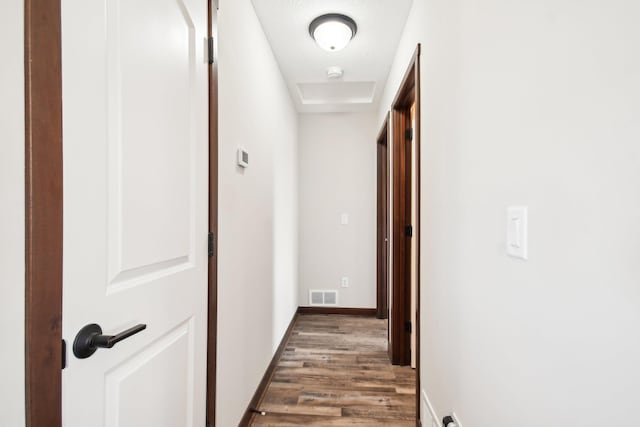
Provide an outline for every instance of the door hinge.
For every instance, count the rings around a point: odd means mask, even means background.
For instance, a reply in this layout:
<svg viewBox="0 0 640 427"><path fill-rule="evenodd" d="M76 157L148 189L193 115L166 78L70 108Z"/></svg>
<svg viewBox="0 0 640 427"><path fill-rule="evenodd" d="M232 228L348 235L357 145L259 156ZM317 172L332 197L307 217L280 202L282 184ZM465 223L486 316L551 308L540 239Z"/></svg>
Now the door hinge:
<svg viewBox="0 0 640 427"><path fill-rule="evenodd" d="M213 232L209 232L208 235L208 255L209 257L213 257L214 255L214 236Z"/></svg>
<svg viewBox="0 0 640 427"><path fill-rule="evenodd" d="M214 38L212 37L208 37L208 64L214 64Z"/></svg>
<svg viewBox="0 0 640 427"><path fill-rule="evenodd" d="M66 341L63 339L61 343L61 369L65 369L66 367L66 352L67 354L66 347Z"/></svg>
<svg viewBox="0 0 640 427"><path fill-rule="evenodd" d="M412 238L413 236L413 226L411 225L407 225L405 230L406 234L407 237Z"/></svg>
<svg viewBox="0 0 640 427"><path fill-rule="evenodd" d="M405 322L405 330L407 333L411 333L412 331L412 323L410 321L406 321L408 322Z"/></svg>
<svg viewBox="0 0 640 427"><path fill-rule="evenodd" d="M405 137L406 135L406 140L413 140L413 128L409 128L406 130Z"/></svg>

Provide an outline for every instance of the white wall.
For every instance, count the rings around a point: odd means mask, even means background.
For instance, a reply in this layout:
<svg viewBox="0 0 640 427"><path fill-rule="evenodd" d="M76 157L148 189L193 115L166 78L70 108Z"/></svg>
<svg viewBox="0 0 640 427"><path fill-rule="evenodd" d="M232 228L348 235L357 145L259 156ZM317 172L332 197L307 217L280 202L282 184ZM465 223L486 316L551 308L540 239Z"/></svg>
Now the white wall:
<svg viewBox="0 0 640 427"><path fill-rule="evenodd" d="M219 12L219 190L219 258L217 426L237 425L297 307L297 173L295 160L297 156L297 115L277 64L249 0L222 0ZM236 166L236 150L240 145L249 151L250 167L244 170Z"/></svg>
<svg viewBox="0 0 640 427"><path fill-rule="evenodd" d="M640 367L640 309L640 225L640 26L640 3L623 0L542 0L531 2L500 0L415 0L379 115L383 116L418 40L423 42L422 105L422 384L440 418L454 410L466 426L487 427L566 425L585 427L608 425L640 425ZM510 205L529 205L529 262L519 261L505 256L506 207Z"/></svg>
<svg viewBox="0 0 640 427"><path fill-rule="evenodd" d="M293 313L298 308L298 274L299 266L298 237L299 233L298 198L298 125L297 116L292 119L291 112L285 95L281 94L283 111L286 116L279 120L284 126L278 130L279 134L274 136L273 203L273 250L272 254L273 264L273 336L272 343L273 353L277 349L287 328L291 322Z"/></svg>
<svg viewBox="0 0 640 427"><path fill-rule="evenodd" d="M346 113L342 114L300 114L299 147L300 256L299 305L304 306L309 305L309 290L338 290L338 306L374 308L376 304L376 266L375 262L376 210L376 139L378 127L374 113ZM349 278L349 288L341 288L341 279L344 275ZM348 225L341 225L342 213L348 214Z"/></svg>
<svg viewBox="0 0 640 427"><path fill-rule="evenodd" d="M24 265L24 163L24 99L23 0L5 0L0 5L0 49L3 58L0 68L0 187L0 333L2 339L2 349L0 353L0 402L0 426L19 426L25 423L24 392L24 280L25 276Z"/></svg>

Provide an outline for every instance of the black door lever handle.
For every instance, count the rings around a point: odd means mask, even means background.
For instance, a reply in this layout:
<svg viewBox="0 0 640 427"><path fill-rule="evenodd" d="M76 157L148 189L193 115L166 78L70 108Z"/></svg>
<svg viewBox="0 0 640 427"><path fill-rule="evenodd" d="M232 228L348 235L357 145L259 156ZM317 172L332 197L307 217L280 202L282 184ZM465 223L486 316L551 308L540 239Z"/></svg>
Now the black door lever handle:
<svg viewBox="0 0 640 427"><path fill-rule="evenodd" d="M147 326L144 324L139 324L115 335L102 335L102 330L100 326L96 324L89 324L81 329L76 336L73 345L73 352L76 357L80 359L87 358L94 354L98 348L112 348L115 344L144 330Z"/></svg>

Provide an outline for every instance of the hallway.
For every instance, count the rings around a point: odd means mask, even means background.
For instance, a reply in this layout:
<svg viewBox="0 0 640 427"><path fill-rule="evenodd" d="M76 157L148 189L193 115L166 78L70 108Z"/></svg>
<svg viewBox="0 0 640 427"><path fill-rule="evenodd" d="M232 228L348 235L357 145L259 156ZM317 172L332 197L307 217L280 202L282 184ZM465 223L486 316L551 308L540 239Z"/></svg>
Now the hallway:
<svg viewBox="0 0 640 427"><path fill-rule="evenodd" d="M508 427L640 425L640 24L640 0L477 1L473 0L1 0L0 27L3 63L0 72L0 333L4 341L0 357L0 427L166 427L337 426Z"/></svg>
<svg viewBox="0 0 640 427"><path fill-rule="evenodd" d="M266 416L255 415L252 425L256 427L263 426L338 426L351 425L374 426L415 426L415 371L408 367L393 366L389 363L386 344L387 328L386 320L359 316L300 314L259 409L266 412Z"/></svg>

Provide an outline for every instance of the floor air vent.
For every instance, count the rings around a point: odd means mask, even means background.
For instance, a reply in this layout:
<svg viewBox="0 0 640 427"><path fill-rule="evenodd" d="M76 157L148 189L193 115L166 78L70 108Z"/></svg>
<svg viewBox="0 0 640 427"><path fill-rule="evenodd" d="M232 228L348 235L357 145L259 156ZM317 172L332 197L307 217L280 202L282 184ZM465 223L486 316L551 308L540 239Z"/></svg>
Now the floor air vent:
<svg viewBox="0 0 640 427"><path fill-rule="evenodd" d="M337 290L309 290L309 304L312 306L337 306Z"/></svg>

